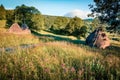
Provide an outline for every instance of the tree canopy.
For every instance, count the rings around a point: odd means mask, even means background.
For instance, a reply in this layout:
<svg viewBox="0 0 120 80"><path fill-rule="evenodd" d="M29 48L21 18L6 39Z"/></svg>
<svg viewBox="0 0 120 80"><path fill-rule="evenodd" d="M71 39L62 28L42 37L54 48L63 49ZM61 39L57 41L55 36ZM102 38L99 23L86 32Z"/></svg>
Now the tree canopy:
<svg viewBox="0 0 120 80"><path fill-rule="evenodd" d="M89 4L91 5L89 5L92 12L92 15L97 14L97 15L102 23L105 22L106 22L111 25L109 29L114 29L118 28L119 25L120 27L120 0L94 0L95 4L93 5Z"/></svg>
<svg viewBox="0 0 120 80"><path fill-rule="evenodd" d="M40 30L44 29L44 17L40 14L34 14L32 15L31 24L31 28L36 30Z"/></svg>
<svg viewBox="0 0 120 80"><path fill-rule="evenodd" d="M23 4L21 6L17 6L15 9L15 17L19 20L23 20L33 17L30 15L35 14L40 14L39 10L34 7L30 6L32 7L27 6Z"/></svg>
<svg viewBox="0 0 120 80"><path fill-rule="evenodd" d="M91 30L92 29L93 32L98 26L99 28L100 20L98 18L94 18L91 25L92 26Z"/></svg>
<svg viewBox="0 0 120 80"><path fill-rule="evenodd" d="M8 27L12 25L14 23L15 19L14 14L14 10L6 10L6 21L7 19L6 26Z"/></svg>
<svg viewBox="0 0 120 80"><path fill-rule="evenodd" d="M59 33L60 31L60 34L62 30L63 31L68 23L69 21L69 19L65 17L60 17L58 16L54 21L54 22L50 29Z"/></svg>
<svg viewBox="0 0 120 80"><path fill-rule="evenodd" d="M80 29L84 24L83 20L77 17L73 17L75 18L72 18L68 24L65 29L66 30L68 34L77 34L75 35L79 34L79 31Z"/></svg>
<svg viewBox="0 0 120 80"><path fill-rule="evenodd" d="M14 17L15 15L15 20L17 20L17 22L21 23L19 24L26 23L29 27L29 28L37 30L39 30L43 29L44 25L44 22L43 17L40 12L39 10L34 7L30 6L32 7L27 6L23 4L24 5L18 6L16 7L14 11L15 11L14 15L15 13Z"/></svg>

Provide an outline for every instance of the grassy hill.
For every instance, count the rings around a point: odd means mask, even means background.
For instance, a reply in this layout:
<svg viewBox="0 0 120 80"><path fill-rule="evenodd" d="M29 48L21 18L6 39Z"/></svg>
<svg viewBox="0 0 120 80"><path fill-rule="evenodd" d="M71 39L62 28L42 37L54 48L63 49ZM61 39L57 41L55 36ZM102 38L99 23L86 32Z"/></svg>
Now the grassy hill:
<svg viewBox="0 0 120 80"><path fill-rule="evenodd" d="M0 28L4 28L6 25L6 20L0 20Z"/></svg>
<svg viewBox="0 0 120 80"><path fill-rule="evenodd" d="M85 45L75 38L74 37L57 35L49 32L42 31L40 32L34 32L34 35L38 36L36 37L32 35L23 35L25 36L20 35L16 35L4 33L0 33L0 50L1 48L3 49L0 53L1 58L0 59L0 79L3 80L119 80L120 78L120 53L119 55L120 49L120 42L117 41L113 42L112 40L112 46L104 50L95 48L91 48ZM19 45L24 44L36 44L37 42L37 45L33 47L27 48L24 49L19 47ZM5 52L4 50L5 47L9 47L12 46L18 47L15 51L9 52ZM78 43L75 43L74 40L77 40Z"/></svg>

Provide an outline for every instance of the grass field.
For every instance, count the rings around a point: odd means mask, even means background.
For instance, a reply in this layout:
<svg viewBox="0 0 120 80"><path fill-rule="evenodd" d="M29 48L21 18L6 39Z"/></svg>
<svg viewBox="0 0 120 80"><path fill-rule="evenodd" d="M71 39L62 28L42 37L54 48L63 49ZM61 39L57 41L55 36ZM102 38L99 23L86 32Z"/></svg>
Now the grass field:
<svg viewBox="0 0 120 80"><path fill-rule="evenodd" d="M4 28L6 25L6 20L0 20L0 28Z"/></svg>
<svg viewBox="0 0 120 80"><path fill-rule="evenodd" d="M8 47L12 47L19 46L23 44L32 44L39 43L39 39L36 37L32 35L27 34L27 35L20 34L20 35L15 34L3 33L0 32L0 48L5 47L3 48Z"/></svg>
<svg viewBox="0 0 120 80"><path fill-rule="evenodd" d="M38 38L32 35L18 35L0 33L0 47L18 46L22 44L35 44L37 43L38 45L32 48L20 49L22 48L16 48L16 51L12 52L4 52L6 51L0 52L1 59L0 57L0 80L120 80L120 42L118 41L111 41L111 43L112 43L110 47L104 50L95 48L91 48L86 45L84 45L84 40L77 40L76 38L72 37L57 35L43 31L38 33L36 32L32 32L35 33L33 34L38 36Z"/></svg>

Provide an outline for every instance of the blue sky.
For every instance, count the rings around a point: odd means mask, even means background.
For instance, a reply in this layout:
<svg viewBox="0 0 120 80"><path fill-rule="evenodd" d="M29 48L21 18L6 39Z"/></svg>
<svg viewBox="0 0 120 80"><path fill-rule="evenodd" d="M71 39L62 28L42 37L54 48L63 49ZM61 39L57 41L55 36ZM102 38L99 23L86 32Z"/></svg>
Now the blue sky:
<svg viewBox="0 0 120 80"><path fill-rule="evenodd" d="M6 9L13 9L17 6L19 5L20 6L22 4L24 4L28 6L33 6L37 8L42 14L51 15L62 16L66 15L71 16L77 15L81 17L84 16L83 19L86 15L86 13L90 12L88 5L88 4L92 3L93 5L93 0L0 0L0 4L3 4Z"/></svg>

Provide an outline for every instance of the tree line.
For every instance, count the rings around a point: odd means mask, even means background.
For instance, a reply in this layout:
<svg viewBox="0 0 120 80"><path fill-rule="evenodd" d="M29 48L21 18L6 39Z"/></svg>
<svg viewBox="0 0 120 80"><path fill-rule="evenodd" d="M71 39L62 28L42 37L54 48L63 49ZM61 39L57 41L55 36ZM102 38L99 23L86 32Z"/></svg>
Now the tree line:
<svg viewBox="0 0 120 80"><path fill-rule="evenodd" d="M31 30L38 30L36 31L44 30L48 30L58 34L68 35L72 35L78 37L83 36L81 37L85 37L87 33L88 29L88 27L85 23L85 21L80 18L76 17L72 18L60 16L54 16L42 15L40 11L34 7L32 6L30 6L30 7L23 4L24 5L18 6L16 6L16 8L12 10L6 10L2 4L0 7L0 20L6 20L6 26L9 27L15 22L16 22L21 25L25 23L26 24L28 25Z"/></svg>

